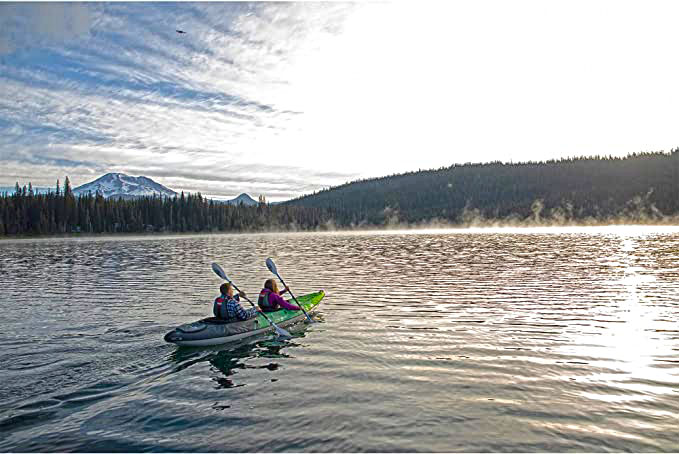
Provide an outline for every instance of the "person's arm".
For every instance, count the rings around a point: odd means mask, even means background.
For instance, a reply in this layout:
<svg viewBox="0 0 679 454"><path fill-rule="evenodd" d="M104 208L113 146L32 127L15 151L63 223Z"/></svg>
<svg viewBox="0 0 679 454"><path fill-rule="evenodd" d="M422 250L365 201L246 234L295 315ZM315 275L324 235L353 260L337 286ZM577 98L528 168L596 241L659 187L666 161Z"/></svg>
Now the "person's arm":
<svg viewBox="0 0 679 454"><path fill-rule="evenodd" d="M282 291L280 291L279 295L283 295L284 293L289 292L289 287L286 286Z"/></svg>
<svg viewBox="0 0 679 454"><path fill-rule="evenodd" d="M274 299L282 308L290 310L302 310L297 306L288 302L279 295L275 294L276 293L271 293L268 298L274 298Z"/></svg>
<svg viewBox="0 0 679 454"><path fill-rule="evenodd" d="M253 317L257 314L257 309L255 308L247 309L247 310L243 308L240 304L237 304L236 309L237 317L241 320L247 320Z"/></svg>

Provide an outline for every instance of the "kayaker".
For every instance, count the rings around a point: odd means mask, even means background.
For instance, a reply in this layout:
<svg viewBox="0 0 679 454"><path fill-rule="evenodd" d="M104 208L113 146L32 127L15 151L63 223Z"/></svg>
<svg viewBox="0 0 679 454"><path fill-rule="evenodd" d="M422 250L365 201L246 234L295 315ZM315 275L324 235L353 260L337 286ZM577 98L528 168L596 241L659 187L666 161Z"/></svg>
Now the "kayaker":
<svg viewBox="0 0 679 454"><path fill-rule="evenodd" d="M213 307L213 314L219 319L229 321L243 321L257 316L258 308L244 309L240 304L240 297L246 297L246 294L242 291L235 295L234 294L233 286L229 283L225 283L220 286L221 295L215 299Z"/></svg>
<svg viewBox="0 0 679 454"><path fill-rule="evenodd" d="M259 295L258 304L263 312L272 312L281 309L281 308L291 310L302 310L297 306L289 303L280 296L290 290L287 286L279 293L277 284L274 279L269 279L265 281L264 286Z"/></svg>

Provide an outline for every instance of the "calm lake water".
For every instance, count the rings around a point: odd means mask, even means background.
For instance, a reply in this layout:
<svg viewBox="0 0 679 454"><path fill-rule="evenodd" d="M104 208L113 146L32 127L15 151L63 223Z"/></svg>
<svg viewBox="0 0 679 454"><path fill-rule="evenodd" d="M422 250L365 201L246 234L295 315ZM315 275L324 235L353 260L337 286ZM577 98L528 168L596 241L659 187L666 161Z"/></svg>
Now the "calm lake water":
<svg viewBox="0 0 679 454"><path fill-rule="evenodd" d="M651 451L679 451L679 228L619 228L233 235L167 237L0 241L0 451ZM280 342L265 337L230 347L191 349L165 343L162 336L177 325L208 316L220 282L209 267L216 260L243 290L255 295L270 275L263 262L271 255L283 277L297 295L325 288L327 295L316 316L320 323L297 326L293 340Z"/></svg>

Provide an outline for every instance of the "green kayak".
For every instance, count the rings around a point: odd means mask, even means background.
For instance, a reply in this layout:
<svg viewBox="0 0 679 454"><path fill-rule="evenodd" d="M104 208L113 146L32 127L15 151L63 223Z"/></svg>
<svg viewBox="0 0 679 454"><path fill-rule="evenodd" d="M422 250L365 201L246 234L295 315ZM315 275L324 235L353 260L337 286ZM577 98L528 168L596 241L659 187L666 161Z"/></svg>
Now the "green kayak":
<svg viewBox="0 0 679 454"><path fill-rule="evenodd" d="M182 346L205 346L218 345L240 340L248 337L273 331L274 329L261 313L255 317L246 321L232 322L227 322L212 317L203 319L192 323L181 325L169 332L164 337L165 341ZM302 311L295 311L284 309L265 313L278 326L283 327L297 323L304 320L305 316ZM313 312L326 294L322 291L304 295L297 298L297 302L302 305L307 312ZM296 303L292 300L288 300L292 304Z"/></svg>

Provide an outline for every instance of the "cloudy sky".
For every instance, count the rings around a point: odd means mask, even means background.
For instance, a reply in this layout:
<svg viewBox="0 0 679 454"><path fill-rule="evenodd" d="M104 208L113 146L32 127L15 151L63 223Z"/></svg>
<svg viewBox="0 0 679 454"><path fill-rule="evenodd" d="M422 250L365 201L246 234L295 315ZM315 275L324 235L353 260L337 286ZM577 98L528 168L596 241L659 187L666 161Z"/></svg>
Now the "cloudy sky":
<svg viewBox="0 0 679 454"><path fill-rule="evenodd" d="M670 1L481 1L447 2L345 3L41 3L0 5L0 187L31 181L36 186L48 186L68 175L75 187L112 171L147 176L175 190L195 191L225 199L243 192L281 200L359 178L475 161L519 161L581 155L667 150L679 146L679 39L676 33L679 3Z"/></svg>

